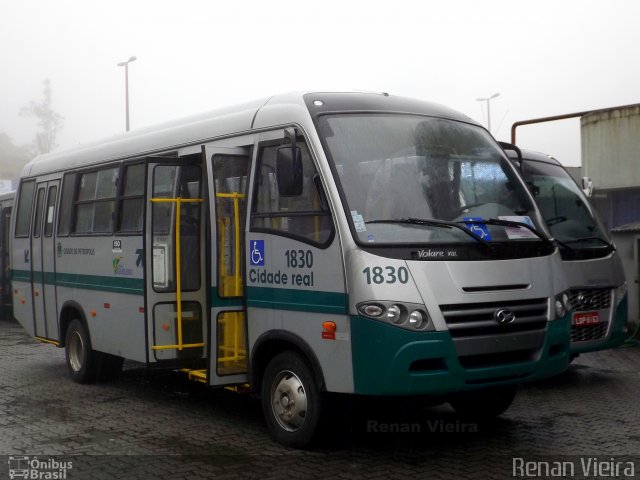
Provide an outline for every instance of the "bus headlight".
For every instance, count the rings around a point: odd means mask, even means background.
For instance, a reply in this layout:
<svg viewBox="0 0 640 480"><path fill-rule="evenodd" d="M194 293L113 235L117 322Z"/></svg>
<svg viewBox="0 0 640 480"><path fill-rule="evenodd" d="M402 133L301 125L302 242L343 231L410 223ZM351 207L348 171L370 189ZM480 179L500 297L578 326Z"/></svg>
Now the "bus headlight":
<svg viewBox="0 0 640 480"><path fill-rule="evenodd" d="M424 305L410 303L386 301L370 301L361 303L356 306L359 313L363 316L385 322L404 329L414 331L436 331L433 323Z"/></svg>
<svg viewBox="0 0 640 480"><path fill-rule="evenodd" d="M419 310L415 310L410 313L408 320L408 324L413 328L417 330L422 329L425 324L427 320L426 314L427 313Z"/></svg>
<svg viewBox="0 0 640 480"><path fill-rule="evenodd" d="M569 298L565 292L561 294L556 296L555 303L555 308L556 318L560 318L564 317L567 312L571 310L571 306Z"/></svg>
<svg viewBox="0 0 640 480"><path fill-rule="evenodd" d="M387 319L391 322L395 324L400 323L401 319L402 320L401 316L402 312L400 306L394 304L390 306L387 310Z"/></svg>
<svg viewBox="0 0 640 480"><path fill-rule="evenodd" d="M385 311L384 306L377 304L369 304L361 306L361 310L365 315L376 318L382 316Z"/></svg>

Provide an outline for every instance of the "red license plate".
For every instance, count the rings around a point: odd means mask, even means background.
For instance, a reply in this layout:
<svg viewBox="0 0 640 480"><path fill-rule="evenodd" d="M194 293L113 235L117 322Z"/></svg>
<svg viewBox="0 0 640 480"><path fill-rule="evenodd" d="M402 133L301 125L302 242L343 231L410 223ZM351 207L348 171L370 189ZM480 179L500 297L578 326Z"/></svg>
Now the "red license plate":
<svg viewBox="0 0 640 480"><path fill-rule="evenodd" d="M582 312L573 314L572 323L575 326L590 326L595 325L600 323L599 316L599 312Z"/></svg>

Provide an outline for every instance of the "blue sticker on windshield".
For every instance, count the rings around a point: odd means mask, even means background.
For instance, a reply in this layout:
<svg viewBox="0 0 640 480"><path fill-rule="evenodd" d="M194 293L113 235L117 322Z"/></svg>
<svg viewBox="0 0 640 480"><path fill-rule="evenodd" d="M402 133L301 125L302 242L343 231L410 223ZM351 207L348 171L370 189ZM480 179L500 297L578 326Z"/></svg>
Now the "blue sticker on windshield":
<svg viewBox="0 0 640 480"><path fill-rule="evenodd" d="M482 239L486 241L491 241L492 238L488 229L482 218L478 217L465 217L463 220L466 222L473 222L471 223L464 223L468 230L475 234Z"/></svg>

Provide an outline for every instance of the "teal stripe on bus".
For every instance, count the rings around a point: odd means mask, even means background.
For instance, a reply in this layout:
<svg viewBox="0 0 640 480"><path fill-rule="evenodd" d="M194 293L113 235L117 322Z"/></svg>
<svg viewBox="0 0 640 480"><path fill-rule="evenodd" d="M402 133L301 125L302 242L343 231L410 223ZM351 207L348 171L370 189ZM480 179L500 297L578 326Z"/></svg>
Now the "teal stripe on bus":
<svg viewBox="0 0 640 480"><path fill-rule="evenodd" d="M214 308L231 308L244 309L244 297L236 297L224 298L218 296L218 289L215 285L210 288L210 292L211 306Z"/></svg>
<svg viewBox="0 0 640 480"><path fill-rule="evenodd" d="M19 270L13 270L12 268L11 273L11 277L13 281L31 282L31 271Z"/></svg>
<svg viewBox="0 0 640 480"><path fill-rule="evenodd" d="M144 279L114 277L63 273L44 272L34 271L32 277L32 272L27 270L12 270L12 279L15 281L31 282L33 277L33 281L63 287L75 288L88 290L103 291L139 295L144 295Z"/></svg>
<svg viewBox="0 0 640 480"><path fill-rule="evenodd" d="M342 314L346 314L348 310L347 305L347 294L336 292L314 291L261 287L247 287L247 305L251 307L312 312Z"/></svg>

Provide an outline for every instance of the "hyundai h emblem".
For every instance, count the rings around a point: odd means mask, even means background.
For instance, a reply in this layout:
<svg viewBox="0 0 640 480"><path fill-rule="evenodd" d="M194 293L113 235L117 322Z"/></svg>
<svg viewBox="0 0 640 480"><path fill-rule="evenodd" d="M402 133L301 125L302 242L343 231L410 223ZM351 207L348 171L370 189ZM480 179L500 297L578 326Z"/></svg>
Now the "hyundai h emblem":
<svg viewBox="0 0 640 480"><path fill-rule="evenodd" d="M507 309L500 309L494 312L494 318L498 323L503 324L508 324L512 323L515 319L515 314L511 311Z"/></svg>

